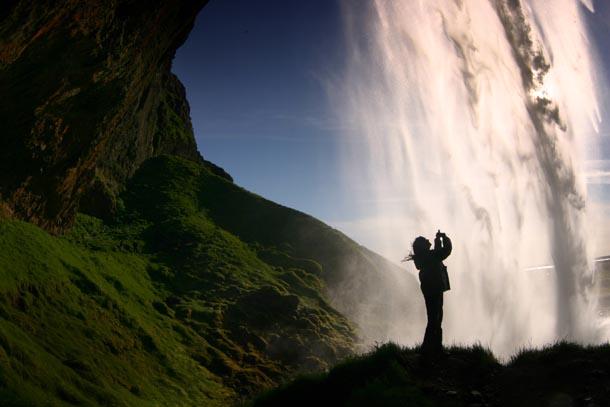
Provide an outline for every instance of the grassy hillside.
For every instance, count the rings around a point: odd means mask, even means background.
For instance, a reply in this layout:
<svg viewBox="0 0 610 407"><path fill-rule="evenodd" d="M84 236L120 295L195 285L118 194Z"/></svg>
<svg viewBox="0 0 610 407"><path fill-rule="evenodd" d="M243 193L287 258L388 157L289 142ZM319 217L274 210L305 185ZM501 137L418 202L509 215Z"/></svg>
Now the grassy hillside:
<svg viewBox="0 0 610 407"><path fill-rule="evenodd" d="M271 386L301 371L320 371L351 354L356 338L351 323L331 306L326 293L350 270L372 278L386 265L385 261L314 218L260 198L211 173L206 166L175 157L163 156L144 162L117 203L119 214L114 221L105 223L94 217L79 215L71 233L56 238L30 224L12 220L0 220L0 399L5 404L20 405L97 404L126 405L225 405Z"/></svg>
<svg viewBox="0 0 610 407"><path fill-rule="evenodd" d="M3 405L108 404L113 405L137 404L143 402L168 404L175 400L190 400L206 403L232 396L232 392L213 374L192 356L195 348L182 345L188 337L197 338L180 320L163 316L154 310L153 305L160 297L149 275L154 265L140 256L128 253L89 250L62 239L54 238L34 226L21 222L5 221L0 224L0 264L2 299L0 306L0 397Z"/></svg>
<svg viewBox="0 0 610 407"><path fill-rule="evenodd" d="M446 359L432 363L426 363L421 359L417 349L402 348L392 343L381 346L368 354L348 359L325 374L304 376L291 383L263 395L252 403L252 407L291 406L468 406L604 406L610 399L610 346L584 347L563 342L541 350L527 350L517 355L506 365L499 364L490 352L479 347L449 349L449 355Z"/></svg>

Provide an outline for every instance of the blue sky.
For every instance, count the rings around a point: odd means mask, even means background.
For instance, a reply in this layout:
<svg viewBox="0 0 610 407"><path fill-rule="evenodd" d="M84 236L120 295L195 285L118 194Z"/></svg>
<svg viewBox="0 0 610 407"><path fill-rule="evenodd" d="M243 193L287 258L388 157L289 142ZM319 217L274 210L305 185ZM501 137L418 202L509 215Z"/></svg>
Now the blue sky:
<svg viewBox="0 0 610 407"><path fill-rule="evenodd" d="M178 51L172 68L186 86L198 146L205 158L225 168L240 186L274 201L310 214L328 223L340 225L356 220L367 213L366 203L353 201L345 185L337 157L340 149L346 141L333 115L327 93L328 87L343 69L342 27L338 0L311 0L304 2L273 0L258 2L243 0L213 0L201 11L189 39ZM601 160L590 170L597 175L590 179L589 192L595 204L606 206L610 212L610 119L602 123ZM594 42L599 48L605 69L605 76L610 79L610 1L594 1L597 12L590 20ZM610 117L610 109L602 107L602 117ZM351 236L360 241L366 240L359 236Z"/></svg>
<svg viewBox="0 0 610 407"><path fill-rule="evenodd" d="M341 176L336 159L340 146L326 92L326 81L341 70L342 54L338 3L327 0L314 0L305 2L224 0L212 1L203 9L189 38L177 54L172 68L186 86L198 146L204 157L225 168L239 185L274 201L309 213L326 221L332 221L351 216L355 213L341 191Z"/></svg>

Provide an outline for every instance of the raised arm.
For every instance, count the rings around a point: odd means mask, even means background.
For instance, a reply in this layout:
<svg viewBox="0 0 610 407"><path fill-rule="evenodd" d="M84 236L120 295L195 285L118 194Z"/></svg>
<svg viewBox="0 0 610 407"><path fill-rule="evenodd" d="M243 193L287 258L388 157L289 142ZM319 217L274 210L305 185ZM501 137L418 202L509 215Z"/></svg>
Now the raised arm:
<svg viewBox="0 0 610 407"><path fill-rule="evenodd" d="M436 257L441 261L447 258L451 254L452 248L452 244L450 238L444 234L436 237L434 243L434 252ZM442 236L442 244L441 241L441 237Z"/></svg>

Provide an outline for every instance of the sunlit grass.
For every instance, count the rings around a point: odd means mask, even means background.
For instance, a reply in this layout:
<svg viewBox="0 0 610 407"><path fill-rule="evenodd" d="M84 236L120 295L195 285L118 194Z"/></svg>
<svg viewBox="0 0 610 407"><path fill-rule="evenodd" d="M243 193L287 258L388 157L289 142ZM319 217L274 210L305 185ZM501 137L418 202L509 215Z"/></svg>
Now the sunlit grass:
<svg viewBox="0 0 610 407"><path fill-rule="evenodd" d="M312 218L260 198L209 172L205 166L167 155L145 162L118 200L119 214L110 222L79 214L74 228L65 236L55 237L28 223L0 220L0 400L19 405L73 404L150 405L222 405L273 385L301 369L321 370L351 353L355 333L347 320L331 308L325 297L322 275L328 272L337 251L354 249L331 229ZM329 252L313 250L296 238L296 231L313 233Z"/></svg>

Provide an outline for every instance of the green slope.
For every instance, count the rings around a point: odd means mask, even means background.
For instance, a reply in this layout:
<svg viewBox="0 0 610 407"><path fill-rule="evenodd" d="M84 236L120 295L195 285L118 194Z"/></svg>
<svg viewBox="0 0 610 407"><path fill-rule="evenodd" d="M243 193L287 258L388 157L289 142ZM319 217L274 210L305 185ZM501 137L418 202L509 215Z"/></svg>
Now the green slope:
<svg viewBox="0 0 610 407"><path fill-rule="evenodd" d="M347 319L330 305L327 295L348 272L357 272L371 278L389 264L331 228L309 216L262 199L211 173L205 166L169 155L145 161L118 202L119 214L111 223L80 214L72 231L63 237L52 236L31 224L9 220L0 220L0 398L3 404L30 405L84 404L137 405L226 405L227 401L244 399L301 371L320 371L350 354L355 344L354 329Z"/></svg>
<svg viewBox="0 0 610 407"><path fill-rule="evenodd" d="M213 405L209 401L219 401L233 394L212 373L193 358L188 347L181 345L189 329L178 321L155 312L153 306L159 295L149 276L153 265L142 257L127 253L89 250L67 241L53 237L33 226L22 222L5 221L0 224L0 264L2 299L0 306L0 399L3 405L56 405L61 402L69 404L103 404L116 405L148 403L170 404L180 399Z"/></svg>

